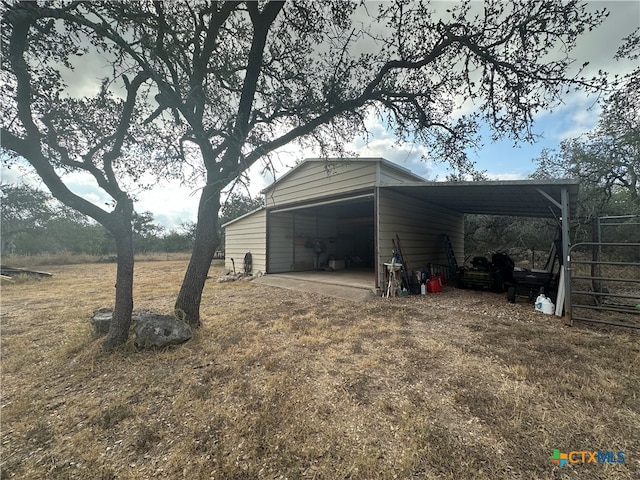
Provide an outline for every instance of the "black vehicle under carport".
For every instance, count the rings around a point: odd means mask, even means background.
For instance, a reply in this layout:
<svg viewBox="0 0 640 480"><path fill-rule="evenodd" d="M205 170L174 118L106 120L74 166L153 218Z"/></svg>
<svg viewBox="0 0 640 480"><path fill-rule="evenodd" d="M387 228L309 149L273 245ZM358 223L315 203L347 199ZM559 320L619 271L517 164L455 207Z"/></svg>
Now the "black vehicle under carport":
<svg viewBox="0 0 640 480"><path fill-rule="evenodd" d="M497 252L492 255L491 260L483 256L477 256L472 259L471 267L464 266L459 269L455 285L459 288L487 289L496 292L504 292L509 286L513 284L514 263L510 256L503 252Z"/></svg>
<svg viewBox="0 0 640 480"><path fill-rule="evenodd" d="M487 257L479 256L472 258L471 267L460 267L456 281L456 287L461 288L487 289L496 292L507 292L507 298L510 303L515 303L518 297L525 297L532 302L539 294L543 294L555 302L562 262L558 252L560 241L556 240L553 244L544 268L540 269L516 268L513 260L506 252L496 252L492 255L490 261Z"/></svg>
<svg viewBox="0 0 640 480"><path fill-rule="evenodd" d="M518 296L525 296L532 302L538 294L544 294L554 302L556 301L556 298L559 275L552 272L541 270L518 270L513 272L513 284L507 287L507 297L509 302L515 303Z"/></svg>
<svg viewBox="0 0 640 480"><path fill-rule="evenodd" d="M513 273L513 284L508 286L508 302L515 303L518 296L525 296L532 302L539 294L544 294L548 297L555 303L560 279L560 273L563 262L562 256L558 253L561 249L561 240L555 240L553 244L546 263L544 269L515 269Z"/></svg>

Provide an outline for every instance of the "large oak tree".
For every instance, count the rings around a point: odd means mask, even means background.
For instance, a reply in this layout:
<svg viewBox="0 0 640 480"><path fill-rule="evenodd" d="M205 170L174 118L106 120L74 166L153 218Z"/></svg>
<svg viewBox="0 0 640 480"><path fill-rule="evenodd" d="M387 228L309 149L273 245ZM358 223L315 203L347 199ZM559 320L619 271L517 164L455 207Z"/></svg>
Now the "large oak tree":
<svg viewBox="0 0 640 480"><path fill-rule="evenodd" d="M147 167L151 167L153 158L166 158L158 153L164 150L155 131L153 135L143 123L148 75L139 69L124 72L113 62L114 72L118 72L120 97L114 94L113 78L104 80L95 95L78 97L73 95L63 78L63 70L73 68L72 58L88 53L86 39L79 25L73 22L63 23L57 20L61 13L76 12L79 4L70 4L51 10L30 1L7 6L3 16L2 49L2 162L21 168L25 160L42 180L53 196L66 205L95 220L106 228L115 239L117 259L114 311L110 329L104 342L105 348L110 350L127 341L132 316L134 252L132 237L132 221L134 217L134 198L130 191L139 188L138 182ZM70 188L68 179L71 174L80 174L94 182L108 199L105 203L91 200ZM94 41L94 54L105 53L104 45Z"/></svg>

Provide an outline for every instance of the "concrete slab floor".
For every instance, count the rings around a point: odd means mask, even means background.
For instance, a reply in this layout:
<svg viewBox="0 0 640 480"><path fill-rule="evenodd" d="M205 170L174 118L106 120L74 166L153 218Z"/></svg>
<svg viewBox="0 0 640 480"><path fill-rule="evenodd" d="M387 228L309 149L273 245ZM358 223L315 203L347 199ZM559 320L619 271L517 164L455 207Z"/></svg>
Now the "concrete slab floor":
<svg viewBox="0 0 640 480"><path fill-rule="evenodd" d="M333 297L360 302L370 299L376 295L374 273L373 269L346 269L329 272L323 271L290 272L278 274L269 274L253 280L262 284L304 292L312 292Z"/></svg>

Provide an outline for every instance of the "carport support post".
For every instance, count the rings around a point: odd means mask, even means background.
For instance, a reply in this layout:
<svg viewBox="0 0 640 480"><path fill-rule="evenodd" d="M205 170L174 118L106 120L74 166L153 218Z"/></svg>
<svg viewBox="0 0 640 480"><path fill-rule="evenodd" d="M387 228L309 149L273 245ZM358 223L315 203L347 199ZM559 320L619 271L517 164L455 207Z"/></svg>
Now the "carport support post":
<svg viewBox="0 0 640 480"><path fill-rule="evenodd" d="M561 189L561 220L563 265L564 271L564 285L565 289L564 304L565 313L570 323L572 323L571 316L571 310L570 269L571 268L569 254L570 245L569 230L569 195L567 187Z"/></svg>
<svg viewBox="0 0 640 480"><path fill-rule="evenodd" d="M571 268L569 256L570 245L569 232L570 215L569 200L569 193L567 187L561 187L561 198L559 203L552 197L541 189L537 189L540 194L546 198L561 211L561 228L562 236L561 240L562 248L562 260L563 258L562 268L564 268L564 284L565 288L564 307L565 314L571 324L571 302L570 279L570 272Z"/></svg>

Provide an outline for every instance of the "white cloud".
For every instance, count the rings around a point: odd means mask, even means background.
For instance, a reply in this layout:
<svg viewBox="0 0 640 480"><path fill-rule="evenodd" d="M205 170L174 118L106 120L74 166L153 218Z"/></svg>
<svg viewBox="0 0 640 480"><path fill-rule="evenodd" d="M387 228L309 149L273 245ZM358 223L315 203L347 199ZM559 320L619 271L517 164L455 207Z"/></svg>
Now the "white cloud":
<svg viewBox="0 0 640 480"><path fill-rule="evenodd" d="M501 180L505 181L514 180L519 180L526 179L528 175L520 172L496 172L486 171L486 175L489 180Z"/></svg>
<svg viewBox="0 0 640 480"><path fill-rule="evenodd" d="M155 188L139 193L135 205L136 212L143 212L148 211L152 212L156 223L159 223L170 229L178 227L182 222L195 222L197 218L197 208L200 195L200 190L193 187L187 187L174 180L160 182Z"/></svg>

